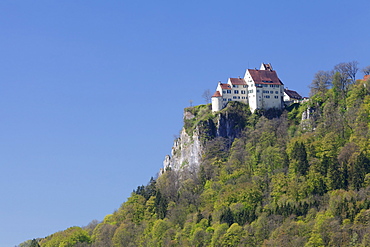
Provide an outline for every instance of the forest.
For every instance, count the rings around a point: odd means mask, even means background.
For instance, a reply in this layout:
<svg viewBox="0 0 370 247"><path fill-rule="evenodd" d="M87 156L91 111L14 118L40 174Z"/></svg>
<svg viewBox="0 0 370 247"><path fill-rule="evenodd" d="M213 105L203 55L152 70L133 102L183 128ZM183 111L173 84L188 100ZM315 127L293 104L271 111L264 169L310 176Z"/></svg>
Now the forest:
<svg viewBox="0 0 370 247"><path fill-rule="evenodd" d="M212 113L209 104L184 109L194 113L195 119L185 122L185 128L190 131L197 128L202 131L203 152L202 161L197 171L168 169L161 175L134 190L129 198L119 208L100 222L94 221L83 227L72 227L43 238L25 241L18 247L50 247L165 246L316 246L370 246L370 80L355 79L359 71L356 61L335 65L332 71L317 71L310 86L310 99L304 102L291 104L283 110L276 109L251 113L247 105L237 102L231 102L220 112ZM216 122L217 116L225 113L234 114L241 132L234 138L208 136L203 124L210 121ZM370 75L370 65L361 71L366 75Z"/></svg>

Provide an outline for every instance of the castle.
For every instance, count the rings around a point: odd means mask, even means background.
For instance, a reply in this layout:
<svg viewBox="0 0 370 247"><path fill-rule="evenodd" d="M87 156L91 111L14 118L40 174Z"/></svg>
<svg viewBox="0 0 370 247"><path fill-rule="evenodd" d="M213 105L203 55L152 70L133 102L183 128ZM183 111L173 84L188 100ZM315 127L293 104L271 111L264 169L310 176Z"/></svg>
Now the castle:
<svg viewBox="0 0 370 247"><path fill-rule="evenodd" d="M251 112L253 112L257 109L272 109L270 108L282 109L284 105L284 102L287 98L287 94L284 89L284 85L277 75L276 71L272 68L271 64L266 64L262 63L260 69L247 69L244 78L229 78L226 84L219 82L216 91L212 97L212 111L214 112L219 111L224 108L229 101L237 101L249 104ZM289 91L297 93L295 91L289 90Z"/></svg>

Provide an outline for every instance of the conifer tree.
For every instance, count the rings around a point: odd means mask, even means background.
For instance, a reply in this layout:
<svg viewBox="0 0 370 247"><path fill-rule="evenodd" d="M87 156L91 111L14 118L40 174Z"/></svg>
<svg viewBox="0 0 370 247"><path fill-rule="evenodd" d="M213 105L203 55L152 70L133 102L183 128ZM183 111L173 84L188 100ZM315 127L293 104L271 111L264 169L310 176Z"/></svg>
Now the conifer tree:
<svg viewBox="0 0 370 247"><path fill-rule="evenodd" d="M34 238L31 242L30 247L40 247L40 245L39 245L37 240L35 239Z"/></svg>
<svg viewBox="0 0 370 247"><path fill-rule="evenodd" d="M309 166L307 159L307 154L305 146L302 142L295 142L292 151L292 159L296 160L297 162L296 168L296 172L301 174L302 175L306 175L308 170Z"/></svg>

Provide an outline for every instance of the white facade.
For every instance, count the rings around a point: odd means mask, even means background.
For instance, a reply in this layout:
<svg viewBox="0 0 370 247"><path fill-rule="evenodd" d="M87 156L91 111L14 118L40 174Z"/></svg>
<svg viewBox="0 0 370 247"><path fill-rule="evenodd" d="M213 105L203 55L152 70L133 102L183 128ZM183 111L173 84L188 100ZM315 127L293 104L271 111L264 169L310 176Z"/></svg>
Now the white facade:
<svg viewBox="0 0 370 247"><path fill-rule="evenodd" d="M221 95L219 94L217 95L213 95L212 98L212 110L213 112L218 111L224 107L222 100L223 100Z"/></svg>
<svg viewBox="0 0 370 247"><path fill-rule="evenodd" d="M284 88L284 102L289 103L297 103L301 101L302 100L303 100L302 96L297 93L296 91L290 90L286 88L285 90Z"/></svg>
<svg viewBox="0 0 370 247"><path fill-rule="evenodd" d="M283 105L284 87L283 83L281 82L276 73L272 68L270 64L262 64L259 70L257 69L247 69L244 78L229 78L227 83L223 84L219 82L215 93L212 97L212 111L218 111L225 107L229 101L238 101L249 104L251 112L253 112L257 109L265 109L276 108L281 109Z"/></svg>

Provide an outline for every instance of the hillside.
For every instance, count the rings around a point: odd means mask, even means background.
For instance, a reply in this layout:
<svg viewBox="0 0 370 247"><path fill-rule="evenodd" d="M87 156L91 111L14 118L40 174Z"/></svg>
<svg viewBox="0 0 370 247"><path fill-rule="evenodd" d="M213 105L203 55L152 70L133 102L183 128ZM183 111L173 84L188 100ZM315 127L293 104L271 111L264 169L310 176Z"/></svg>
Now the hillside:
<svg viewBox="0 0 370 247"><path fill-rule="evenodd" d="M309 101L301 104L294 104L281 111L274 110L250 112L248 105L232 101L220 112L212 113L210 104L187 108L184 112L184 127L179 138L175 142L171 156L167 156L159 176L144 186L139 186L117 211L105 217L102 222L93 222L85 227L73 227L38 240L38 244L43 247L66 246L265 246L370 246L370 146L370 80L360 80L344 86L339 73L335 73L331 82L332 86L312 85L314 94ZM20 246L31 246L29 241ZM32 245L37 246L36 240Z"/></svg>

